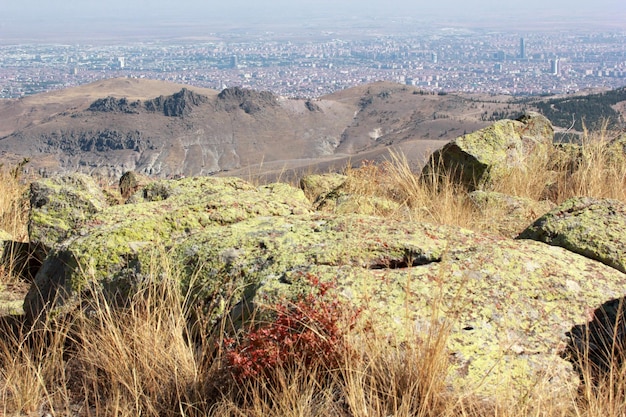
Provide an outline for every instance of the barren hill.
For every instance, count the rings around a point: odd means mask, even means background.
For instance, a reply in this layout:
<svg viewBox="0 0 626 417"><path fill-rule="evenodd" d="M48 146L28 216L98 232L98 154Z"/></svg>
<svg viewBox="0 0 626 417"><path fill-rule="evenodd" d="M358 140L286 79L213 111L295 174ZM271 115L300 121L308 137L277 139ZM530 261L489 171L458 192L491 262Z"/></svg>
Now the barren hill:
<svg viewBox="0 0 626 417"><path fill-rule="evenodd" d="M516 102L510 97L492 97L451 94L436 95L405 85L382 82L356 87L312 100L284 98L268 92L255 91L234 87L221 92L159 81L121 78L100 81L84 86L12 100L0 100L0 150L2 161L10 163L30 157L29 169L44 174L73 171L80 171L116 178L128 169L156 176L225 174L232 175L253 175L293 170L326 170L342 166L350 160L381 158L391 148L399 149L419 165L425 153L439 147L447 140L485 126L496 118L514 116L527 107L526 103Z"/></svg>

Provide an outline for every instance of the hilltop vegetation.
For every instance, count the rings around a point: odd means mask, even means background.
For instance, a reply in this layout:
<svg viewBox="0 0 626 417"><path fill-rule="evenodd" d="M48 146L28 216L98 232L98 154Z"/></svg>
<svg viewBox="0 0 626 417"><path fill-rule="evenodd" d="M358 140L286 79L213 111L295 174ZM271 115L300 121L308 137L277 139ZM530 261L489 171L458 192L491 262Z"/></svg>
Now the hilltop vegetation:
<svg viewBox="0 0 626 417"><path fill-rule="evenodd" d="M596 131L603 128L614 129L619 128L624 122L623 116L615 109L615 105L626 100L626 87L597 94L559 98L545 99L538 100L534 99L524 101L535 107L544 115L556 126L563 128L572 128L580 133L585 129Z"/></svg>

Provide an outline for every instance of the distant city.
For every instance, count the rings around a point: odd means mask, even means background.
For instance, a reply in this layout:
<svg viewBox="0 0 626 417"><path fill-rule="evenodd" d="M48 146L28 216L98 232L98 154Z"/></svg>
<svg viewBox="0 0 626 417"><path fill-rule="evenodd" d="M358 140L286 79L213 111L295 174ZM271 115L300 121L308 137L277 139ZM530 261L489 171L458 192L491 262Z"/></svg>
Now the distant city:
<svg viewBox="0 0 626 417"><path fill-rule="evenodd" d="M416 86L427 91L522 95L561 94L593 89L610 89L626 86L626 32L598 33L551 32L547 33L511 33L442 28L426 34L363 36L343 39L330 32L310 38L298 37L290 41L271 32L255 35L211 34L200 40L161 40L106 43L46 44L39 43L0 45L0 98L14 98L81 85L106 78L127 77L163 80L219 90L234 86L271 91L281 96L309 98L317 97L346 88L381 80Z"/></svg>

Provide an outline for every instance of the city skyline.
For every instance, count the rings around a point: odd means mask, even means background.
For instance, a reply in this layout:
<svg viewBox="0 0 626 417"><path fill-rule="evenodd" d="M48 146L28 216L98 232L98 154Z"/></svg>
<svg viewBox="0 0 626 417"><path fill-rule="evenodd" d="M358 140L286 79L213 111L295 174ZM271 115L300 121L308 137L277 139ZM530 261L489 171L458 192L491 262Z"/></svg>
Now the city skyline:
<svg viewBox="0 0 626 417"><path fill-rule="evenodd" d="M214 40L202 41L197 40L96 44L42 44L0 45L0 98L14 98L83 84L107 78L123 77L157 79L219 90L234 86L271 91L279 95L293 97L316 97L339 90L380 80L410 85L434 92L457 92L526 95L570 93L590 89L617 88L626 85L626 34L573 32L542 34L528 34L493 32L471 34L441 29L431 33L410 35L378 36L361 39L341 40L330 33L312 40L307 38L289 41L264 34L242 38L235 34L216 35Z"/></svg>

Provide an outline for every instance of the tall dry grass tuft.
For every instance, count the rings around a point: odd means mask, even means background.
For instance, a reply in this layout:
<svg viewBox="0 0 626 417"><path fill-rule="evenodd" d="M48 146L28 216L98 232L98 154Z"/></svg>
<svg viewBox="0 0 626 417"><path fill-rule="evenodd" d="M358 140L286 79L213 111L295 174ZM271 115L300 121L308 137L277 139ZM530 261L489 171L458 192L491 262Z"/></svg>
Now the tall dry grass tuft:
<svg viewBox="0 0 626 417"><path fill-rule="evenodd" d="M615 143L616 134L604 129L590 133L585 130L580 147L580 154L575 156L576 168L569 176L562 173L558 180L557 187L559 191L556 198L559 202L574 196L586 196L600 198L609 198L626 202L626 154L622 144Z"/></svg>
<svg viewBox="0 0 626 417"><path fill-rule="evenodd" d="M0 329L2 336L0 340L0 395L3 415L29 415L48 411L61 413L70 410L71 406L70 396L66 384L65 366L66 342L68 338L69 326L58 319L51 318L39 326L28 326L17 317L8 316L0 319Z"/></svg>
<svg viewBox="0 0 626 417"><path fill-rule="evenodd" d="M626 155L623 143L616 143L617 133L601 130L593 133L585 132L580 144L540 145L520 163L492 180L484 191L494 192L528 201L528 208L520 210L520 203L507 204L495 199L487 205L477 205L457 179L459 175L446 169L443 163L439 163L440 168L431 170L425 175L413 172L410 164L404 155L391 152L389 160L381 164L366 163L360 168L346 170L348 186L346 190L357 195L381 197L395 201L400 207L391 212L378 214L412 220L463 227L475 230L501 233L512 237L545 212L551 204L559 204L571 197L586 196L598 198L610 198L626 202ZM503 222L511 223L502 228L496 226ZM548 203L534 206L532 202Z"/></svg>
<svg viewBox="0 0 626 417"><path fill-rule="evenodd" d="M22 167L29 161L25 159L23 162L14 167L8 167L0 166L0 229L9 233L16 241L26 241L28 235L27 228L29 204L26 193L28 187L21 178L21 173Z"/></svg>
<svg viewBox="0 0 626 417"><path fill-rule="evenodd" d="M465 190L455 182L453 176L442 172L432 175L425 179L412 171L410 164L404 155L397 153L391 152L389 160L381 164L376 164L366 161L360 168L349 168L344 172L347 176L345 191L361 196L374 196L391 200L399 204L399 208L376 214L405 220L454 225L467 227L475 216L472 204Z"/></svg>
<svg viewBox="0 0 626 417"><path fill-rule="evenodd" d="M193 341L188 332L188 316L184 297L180 293L179 284L165 257L155 258L152 272L124 305L115 304L107 299L102 291L95 289L83 296L79 309L70 313L60 313L44 319L29 330L24 324L7 325L11 332L5 331L0 338L0 361L2 365L0 387L4 416L49 412L53 415L106 416L169 416L205 416L213 399L206 396L207 379L211 374L211 364L205 356L213 351L212 341Z"/></svg>
<svg viewBox="0 0 626 417"><path fill-rule="evenodd" d="M171 269L166 256L162 255L155 259L149 278L132 296L126 305L121 307L112 305L98 291L89 296L90 303L76 321L75 337L78 343L74 357L77 374L71 376L79 385L78 390L95 415L134 415L157 416L202 414L207 408L203 398L204 370L202 361L198 360L196 348L189 335L185 300L180 291L176 273Z"/></svg>

